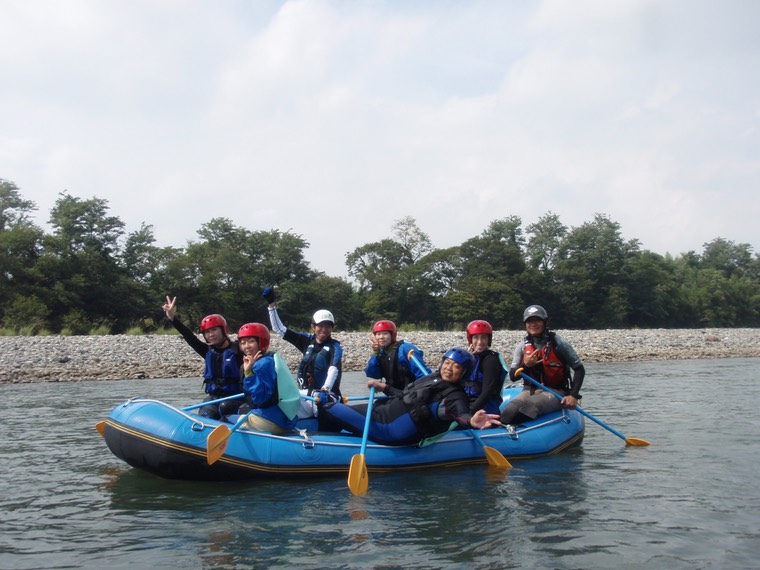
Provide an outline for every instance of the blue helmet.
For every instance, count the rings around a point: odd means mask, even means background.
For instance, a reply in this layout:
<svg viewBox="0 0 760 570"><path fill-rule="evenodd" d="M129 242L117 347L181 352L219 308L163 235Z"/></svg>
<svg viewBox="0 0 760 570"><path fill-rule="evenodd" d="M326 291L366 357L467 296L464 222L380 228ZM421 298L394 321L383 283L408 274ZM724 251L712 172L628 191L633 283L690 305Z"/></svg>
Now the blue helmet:
<svg viewBox="0 0 760 570"><path fill-rule="evenodd" d="M469 378L475 366L475 358L470 352L462 348L454 347L456 348L451 348L443 355L441 363L446 359L450 359L464 367L464 372L459 380Z"/></svg>

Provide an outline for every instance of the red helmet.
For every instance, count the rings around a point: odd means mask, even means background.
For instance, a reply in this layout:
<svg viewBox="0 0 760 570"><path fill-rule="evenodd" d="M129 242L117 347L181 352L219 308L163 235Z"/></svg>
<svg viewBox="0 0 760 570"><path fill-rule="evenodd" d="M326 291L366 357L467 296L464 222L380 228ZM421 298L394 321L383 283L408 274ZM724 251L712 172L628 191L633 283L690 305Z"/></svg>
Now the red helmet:
<svg viewBox="0 0 760 570"><path fill-rule="evenodd" d="M491 346L493 330L491 326L487 321L483 320L474 320L468 324L466 331L467 331L467 340L468 344L471 344L471 339L473 335L480 334L488 334L488 346Z"/></svg>
<svg viewBox="0 0 760 570"><path fill-rule="evenodd" d="M372 330L373 333L382 332L390 332L392 342L396 341L397 332L397 328L394 322L387 320L380 320L375 323Z"/></svg>
<svg viewBox="0 0 760 570"><path fill-rule="evenodd" d="M259 347L262 352L267 352L270 344L270 333L268 328L262 324L258 323L248 323L243 325L242 325L237 334L238 339L249 337L254 337L258 339Z"/></svg>
<svg viewBox="0 0 760 570"><path fill-rule="evenodd" d="M216 327L222 327L224 334L228 336L228 327L226 321L222 315L218 314L212 314L203 318L200 324L200 329L201 333L209 329Z"/></svg>

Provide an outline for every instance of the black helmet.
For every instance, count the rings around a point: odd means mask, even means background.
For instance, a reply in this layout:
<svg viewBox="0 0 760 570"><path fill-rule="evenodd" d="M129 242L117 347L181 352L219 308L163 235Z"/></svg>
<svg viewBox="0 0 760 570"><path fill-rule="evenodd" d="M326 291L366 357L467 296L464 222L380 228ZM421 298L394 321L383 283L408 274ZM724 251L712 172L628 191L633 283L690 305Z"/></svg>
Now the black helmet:
<svg viewBox="0 0 760 570"><path fill-rule="evenodd" d="M538 305L531 305L525 309L523 316L523 322L527 321L530 317L538 317L545 321L549 319L547 312L542 306Z"/></svg>

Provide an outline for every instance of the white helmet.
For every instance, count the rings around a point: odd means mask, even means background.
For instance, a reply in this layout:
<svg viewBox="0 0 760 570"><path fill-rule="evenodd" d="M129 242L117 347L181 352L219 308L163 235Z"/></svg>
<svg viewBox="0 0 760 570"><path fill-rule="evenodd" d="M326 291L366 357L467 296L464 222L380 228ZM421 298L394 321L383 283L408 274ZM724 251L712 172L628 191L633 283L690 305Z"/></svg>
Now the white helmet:
<svg viewBox="0 0 760 570"><path fill-rule="evenodd" d="M335 320L333 315L330 311L326 310L319 310L314 313L312 320L312 324L319 324L323 322L329 322L334 325L335 324Z"/></svg>

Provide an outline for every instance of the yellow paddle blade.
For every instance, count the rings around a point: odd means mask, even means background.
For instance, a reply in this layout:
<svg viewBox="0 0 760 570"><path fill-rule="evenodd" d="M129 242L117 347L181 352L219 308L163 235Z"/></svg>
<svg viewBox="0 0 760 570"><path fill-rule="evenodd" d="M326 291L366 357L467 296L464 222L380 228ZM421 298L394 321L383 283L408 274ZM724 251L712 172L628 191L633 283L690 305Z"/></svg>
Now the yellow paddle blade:
<svg viewBox="0 0 760 570"><path fill-rule="evenodd" d="M484 451L487 459L490 466L499 468L503 469L507 469L512 468L511 464L499 451L494 448L487 446L483 446Z"/></svg>
<svg viewBox="0 0 760 570"><path fill-rule="evenodd" d="M631 437L627 437L626 436L625 441L627 445L636 446L647 446L651 445L651 443L645 440L639 438Z"/></svg>
<svg viewBox="0 0 760 570"><path fill-rule="evenodd" d="M105 429L106 423L105 421L99 421L101 422L97 422L95 427L101 436L104 436Z"/></svg>
<svg viewBox="0 0 760 570"><path fill-rule="evenodd" d="M226 449L228 440L232 432L226 425L219 425L210 433L207 439L207 461L209 465L215 463L224 453Z"/></svg>
<svg viewBox="0 0 760 570"><path fill-rule="evenodd" d="M352 457L349 470L348 481L348 486L352 494L356 496L365 496L368 491L368 473L364 454L357 454Z"/></svg>

